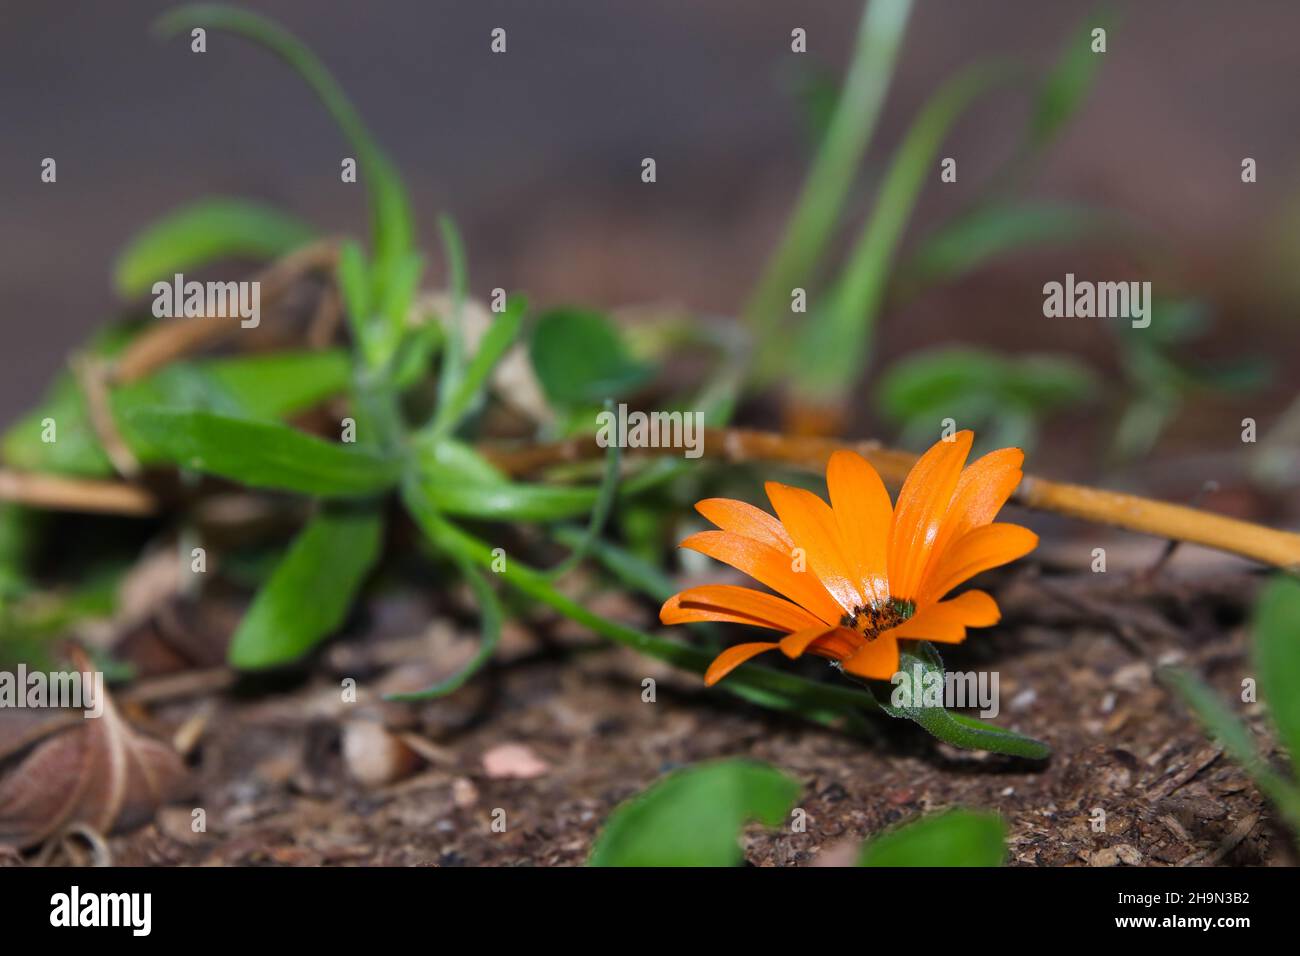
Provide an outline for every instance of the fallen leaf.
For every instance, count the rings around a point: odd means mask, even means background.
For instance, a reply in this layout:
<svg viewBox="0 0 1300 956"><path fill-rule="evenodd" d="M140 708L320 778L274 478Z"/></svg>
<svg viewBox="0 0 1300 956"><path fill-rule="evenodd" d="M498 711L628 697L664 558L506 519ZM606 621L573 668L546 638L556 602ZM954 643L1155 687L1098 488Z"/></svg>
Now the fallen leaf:
<svg viewBox="0 0 1300 956"><path fill-rule="evenodd" d="M167 745L137 733L120 715L106 690L101 717L69 719L63 711L49 721L49 729L21 759L15 750L5 772L0 768L0 844L21 848L32 847L71 827L84 826L103 834L130 829L150 820L161 805L180 795L187 771L177 754ZM89 663L78 661L77 668L89 671Z"/></svg>

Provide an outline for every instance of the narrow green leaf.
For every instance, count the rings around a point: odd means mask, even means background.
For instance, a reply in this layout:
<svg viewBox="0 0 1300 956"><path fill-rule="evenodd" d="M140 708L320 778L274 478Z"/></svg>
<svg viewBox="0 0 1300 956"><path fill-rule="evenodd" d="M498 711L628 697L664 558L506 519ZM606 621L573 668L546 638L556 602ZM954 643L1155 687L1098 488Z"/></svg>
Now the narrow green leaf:
<svg viewBox="0 0 1300 956"><path fill-rule="evenodd" d="M357 154L359 174L369 193L377 275L386 279L394 262L407 253L413 246L413 229L406 191L395 168L373 138L343 90L317 57L295 37L276 23L256 13L220 4L193 4L172 9L155 21L155 30L164 37L171 37L198 27L240 35L263 46L298 73L323 103Z"/></svg>
<svg viewBox="0 0 1300 956"><path fill-rule="evenodd" d="M158 407L217 412L243 418L277 419L303 410L347 388L351 374L349 358L340 349L315 352L287 352L245 357L174 363L137 382L115 388L110 393L110 408L126 445L141 464L154 464L165 458L127 420L138 409ZM114 468L99 444L81 389L70 371L59 374L41 405L15 423L6 433L0 446L7 464L20 468L94 477L111 476ZM55 422L57 441L43 441L45 419Z"/></svg>
<svg viewBox="0 0 1300 956"><path fill-rule="evenodd" d="M623 587L642 593L662 603L681 589L678 582L662 571L658 565L604 539L598 537L589 544L589 552ZM586 536L586 530L575 527L560 526L553 532L558 542L575 549Z"/></svg>
<svg viewBox="0 0 1300 956"><path fill-rule="evenodd" d="M1192 674L1178 668L1166 667L1156 673L1162 683L1173 689L1202 725L1206 732L1219 742L1232 758L1245 769L1262 792L1274 803L1287 819L1292 829L1300 833L1300 788L1274 771L1261 755L1249 730L1216 695L1213 691Z"/></svg>
<svg viewBox="0 0 1300 956"><path fill-rule="evenodd" d="M1095 390L1097 380L1090 370L1073 358L1061 355L1037 355L1003 356L986 350L961 347L942 347L913 354L893 364L880 381L877 391L879 408L886 417L926 436L951 408L961 408L964 422L978 428L984 439L994 429L1012 437L1019 419L1031 428L1034 420L1049 415L1056 409L1086 401Z"/></svg>
<svg viewBox="0 0 1300 956"><path fill-rule="evenodd" d="M194 363L195 367L228 393L245 416L252 418L279 419L313 407L325 399L345 391L350 381L352 368L349 355L342 348L316 351L285 351ZM129 405L143 405L144 395L132 399ZM114 406L119 413L127 406ZM125 387L118 394L127 392Z"/></svg>
<svg viewBox="0 0 1300 956"><path fill-rule="evenodd" d="M171 281L175 274L227 258L270 260L286 254L312 240L317 233L311 226L294 216L253 201L228 198L208 198L178 209L152 224L132 239L114 265L114 285L120 296L129 297L143 295L157 280Z"/></svg>
<svg viewBox="0 0 1300 956"><path fill-rule="evenodd" d="M599 536L605 525L617 495L620 477L621 449L623 441L622 436L616 434L606 448L606 464L602 480L586 531L566 558L549 572L557 580L582 562L595 539ZM611 411L612 403L607 400L605 404L606 411Z"/></svg>
<svg viewBox="0 0 1300 956"><path fill-rule="evenodd" d="M452 303L451 315L444 317L445 339L438 390L438 404L440 408L450 403L465 374L465 344L463 322L464 302L468 292L468 268L463 242L451 216L439 216L439 230L446 260Z"/></svg>
<svg viewBox="0 0 1300 956"><path fill-rule="evenodd" d="M366 359L368 365L375 367L380 364L377 348L380 330L371 323L374 308L365 251L357 241L348 239L341 244L336 267L336 278L350 331L357 348Z"/></svg>
<svg viewBox="0 0 1300 956"><path fill-rule="evenodd" d="M383 527L379 511L367 508L328 507L321 510L299 534L241 622L227 654L231 665L246 670L273 667L295 660L332 634L343 622L356 595L379 554Z"/></svg>
<svg viewBox="0 0 1300 956"><path fill-rule="evenodd" d="M437 410L433 426L433 436L443 437L452 433L478 400L493 370L519 336L527 306L527 299L521 296L510 296L504 311L495 319L482 338L473 358L468 364L464 373Z"/></svg>
<svg viewBox="0 0 1300 956"><path fill-rule="evenodd" d="M675 771L614 811L596 841L588 865L606 867L711 867L734 866L744 861L738 838L743 825L754 820L775 828L785 820L801 789L799 782L769 765L745 760L724 760Z"/></svg>
<svg viewBox="0 0 1300 956"><path fill-rule="evenodd" d="M999 256L1022 249L1034 249L1075 243L1102 235L1115 224L1107 215L1086 207L1054 203L1019 201L982 205L950 222L925 238L916 251L898 269L898 282L906 294L960 278Z"/></svg>
<svg viewBox="0 0 1300 956"><path fill-rule="evenodd" d="M1254 656L1259 675L1259 682L1263 697L1280 737L1292 760L1295 778L1300 781L1300 580L1281 574L1267 586L1258 600L1253 624Z"/></svg>
<svg viewBox="0 0 1300 956"><path fill-rule="evenodd" d="M499 642L504 614L499 600L477 568L457 556L453 555L476 597L479 606L481 635L479 648L474 657L459 671L449 678L422 690L385 695L385 700L405 702L434 699L448 695L459 689L490 660Z"/></svg>
<svg viewBox="0 0 1300 956"><path fill-rule="evenodd" d="M982 750L1032 759L1046 759L1051 753L1050 748L1042 742L961 714L951 712L942 706L926 706L924 692L928 686L944 687L944 671L942 662L932 645L925 642L904 642L900 647L899 672L908 679L895 684L889 703L881 705L891 716L911 719L936 738L963 749Z"/></svg>
<svg viewBox="0 0 1300 956"><path fill-rule="evenodd" d="M953 810L924 818L877 837L863 846L857 865L865 867L994 867L1002 865L1006 856L1006 829L1000 817L995 814Z"/></svg>
<svg viewBox="0 0 1300 956"><path fill-rule="evenodd" d="M934 157L953 123L977 97L1015 75L1002 64L980 64L961 73L944 85L931 99L913 123L896 153L878 190L876 204L825 309L814 313L795 376L797 388L803 395L818 400L839 398L854 384L865 363L895 251L924 182L932 175Z"/></svg>
<svg viewBox="0 0 1300 956"><path fill-rule="evenodd" d="M400 392L410 388L430 373L433 356L446 342L444 329L437 321L426 321L411 328L402 340L392 366L391 380L395 389Z"/></svg>
<svg viewBox="0 0 1300 956"><path fill-rule="evenodd" d="M126 418L143 437L181 467L234 480L253 486L331 497L351 497L375 495L393 488L400 474L400 462L356 448L331 443L285 426L207 413L161 409L139 409Z"/></svg>
<svg viewBox="0 0 1300 956"><path fill-rule="evenodd" d="M589 515L599 499L599 489L524 484L509 482L478 486L455 483L442 483L432 479L427 485L427 496L438 510L448 515L500 521L550 521Z"/></svg>
<svg viewBox="0 0 1300 956"><path fill-rule="evenodd" d="M1043 149L1070 120L1080 107L1091 89L1105 55L1092 51L1092 31L1099 27L1110 33L1113 19L1106 11L1094 11L1075 31L1038 94L1030 127L1030 142L1033 149Z"/></svg>
<svg viewBox="0 0 1300 956"><path fill-rule="evenodd" d="M912 7L911 0L874 0L864 6L857 33L853 58L826 135L807 177L780 244L767 265L745 312L753 328L755 340L762 343L780 340L773 334L794 287L808 287L814 278L813 273L831 239L887 93ZM764 375L785 366L775 348L760 357L768 366Z"/></svg>
<svg viewBox="0 0 1300 956"><path fill-rule="evenodd" d="M558 406L599 405L607 399L619 397L646 380L651 370L630 356L618 329L602 313L578 309L556 309L541 315L532 333L530 351L533 367L549 400Z"/></svg>

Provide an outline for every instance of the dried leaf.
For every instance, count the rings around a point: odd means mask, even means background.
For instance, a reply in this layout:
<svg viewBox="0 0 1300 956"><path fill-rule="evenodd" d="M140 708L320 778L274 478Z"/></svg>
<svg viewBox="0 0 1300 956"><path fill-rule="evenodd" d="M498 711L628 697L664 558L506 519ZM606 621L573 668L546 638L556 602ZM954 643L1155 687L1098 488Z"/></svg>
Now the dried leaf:
<svg viewBox="0 0 1300 956"><path fill-rule="evenodd" d="M0 774L0 845L29 848L72 826L83 825L104 834L136 827L151 819L159 806L180 794L187 771L177 754L164 744L136 732L119 714L106 691L102 716L65 721L63 712L49 721L49 731L23 758L11 760Z"/></svg>

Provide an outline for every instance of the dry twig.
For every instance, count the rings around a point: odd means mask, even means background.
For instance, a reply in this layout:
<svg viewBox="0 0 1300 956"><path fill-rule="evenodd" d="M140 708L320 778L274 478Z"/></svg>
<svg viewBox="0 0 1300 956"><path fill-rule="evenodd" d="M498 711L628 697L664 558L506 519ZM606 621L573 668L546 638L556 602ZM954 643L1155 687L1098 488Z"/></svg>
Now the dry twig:
<svg viewBox="0 0 1300 956"><path fill-rule="evenodd" d="M1022 506L1060 514L1099 524L1218 549L1281 568L1300 569L1300 535L1180 505L1026 475L1011 501ZM918 456L885 447L874 441L847 443L824 438L789 436L768 432L739 429L707 429L703 445L705 458L735 463L772 462L817 471L824 470L828 458L836 449L849 448L863 455L892 487L900 485ZM485 446L479 447L496 465L514 476L532 473L550 466L595 458L605 453L592 437L508 448ZM679 451L672 448L637 449L640 454L672 455Z"/></svg>

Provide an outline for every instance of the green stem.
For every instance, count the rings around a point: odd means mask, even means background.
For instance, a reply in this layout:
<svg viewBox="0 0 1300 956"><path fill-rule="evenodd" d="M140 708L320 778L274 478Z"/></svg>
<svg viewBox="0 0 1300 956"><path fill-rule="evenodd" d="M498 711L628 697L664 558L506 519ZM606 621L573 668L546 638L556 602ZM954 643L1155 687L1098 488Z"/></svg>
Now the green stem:
<svg viewBox="0 0 1300 956"><path fill-rule="evenodd" d="M600 616L557 590L545 574L510 559L501 574L507 584L600 635L646 655L684 669L703 674L711 662L713 654L643 632ZM796 676L750 664L735 670L723 687L747 699L755 694L780 696L788 706L825 718L828 710L841 711L847 708L876 708L875 700L868 692L807 680ZM427 535L440 547L482 567L492 569L497 560L489 546L446 520L426 501L417 485L409 482L404 488L404 499L408 509Z"/></svg>

